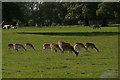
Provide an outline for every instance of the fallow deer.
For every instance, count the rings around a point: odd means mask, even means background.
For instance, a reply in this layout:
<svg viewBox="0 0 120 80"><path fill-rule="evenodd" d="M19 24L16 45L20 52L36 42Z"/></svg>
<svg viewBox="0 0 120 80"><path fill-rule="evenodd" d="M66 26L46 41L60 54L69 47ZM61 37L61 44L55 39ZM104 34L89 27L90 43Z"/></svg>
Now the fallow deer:
<svg viewBox="0 0 120 80"><path fill-rule="evenodd" d="M5 25L4 24L3 29L11 29L12 25Z"/></svg>
<svg viewBox="0 0 120 80"><path fill-rule="evenodd" d="M17 51L19 51L18 48L22 48L25 52L26 51L25 47L21 44L8 44L8 49L12 49L11 48Z"/></svg>
<svg viewBox="0 0 120 80"><path fill-rule="evenodd" d="M43 48L44 50L47 49L51 49L50 46L50 44L43 44Z"/></svg>
<svg viewBox="0 0 120 80"><path fill-rule="evenodd" d="M80 43L75 43L74 48L74 50L78 52L83 48L86 50L86 46L85 48L84 44Z"/></svg>
<svg viewBox="0 0 120 80"><path fill-rule="evenodd" d="M34 50L35 50L34 46L30 43L25 43L26 50L28 47L29 47L33 49Z"/></svg>
<svg viewBox="0 0 120 80"><path fill-rule="evenodd" d="M55 50L56 53L57 51L58 50L62 52L58 44L52 43L50 45L51 50Z"/></svg>
<svg viewBox="0 0 120 80"><path fill-rule="evenodd" d="M86 43L86 50L88 50L88 48L93 48L91 49L95 48L97 51L98 53L99 51L99 49L94 45L96 44L90 43Z"/></svg>
<svg viewBox="0 0 120 80"><path fill-rule="evenodd" d="M67 51L69 51L69 53L72 53L72 50L74 52L77 57L79 53L74 50L73 46L70 45L70 43L66 43L62 41L58 41L59 46L62 52Z"/></svg>
<svg viewBox="0 0 120 80"><path fill-rule="evenodd" d="M68 52L70 53L74 52L77 57L79 53L80 52L75 51L73 47L74 46L61 46L62 50L62 52L66 51L70 51Z"/></svg>
<svg viewBox="0 0 120 80"><path fill-rule="evenodd" d="M8 49L16 49L14 50L18 51L18 49L14 47L14 44L8 44Z"/></svg>
<svg viewBox="0 0 120 80"><path fill-rule="evenodd" d="M93 25L93 29L99 28L100 29L102 28L98 25Z"/></svg>
<svg viewBox="0 0 120 80"><path fill-rule="evenodd" d="M62 51L63 51L62 46L71 46L70 43L66 43L63 41L58 41L59 46Z"/></svg>
<svg viewBox="0 0 120 80"><path fill-rule="evenodd" d="M58 45L54 43L50 43L52 44L43 44L43 48L44 50L47 49L51 49L51 52L53 49L56 53L58 49L59 50L61 51Z"/></svg>
<svg viewBox="0 0 120 80"><path fill-rule="evenodd" d="M65 46L69 45L70 47L70 43L67 43L63 41L58 41L58 44L64 46ZM64 45L64 43L65 43L65 44Z"/></svg>

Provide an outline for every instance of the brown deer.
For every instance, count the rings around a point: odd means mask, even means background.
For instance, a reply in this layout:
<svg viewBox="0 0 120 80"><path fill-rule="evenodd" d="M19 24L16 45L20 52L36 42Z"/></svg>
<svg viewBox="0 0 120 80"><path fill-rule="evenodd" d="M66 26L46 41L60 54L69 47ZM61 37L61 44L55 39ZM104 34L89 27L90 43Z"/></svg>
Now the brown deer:
<svg viewBox="0 0 120 80"><path fill-rule="evenodd" d="M65 50L66 51L70 51L68 52L70 53L74 52L77 57L79 53L74 50L73 46L70 45L70 43L66 43L62 41L58 41L59 46L63 54Z"/></svg>
<svg viewBox="0 0 120 80"><path fill-rule="evenodd" d="M30 43L25 43L25 47L28 48L29 47L33 49L34 50L35 50L34 46Z"/></svg>
<svg viewBox="0 0 120 80"><path fill-rule="evenodd" d="M44 50L47 49L51 49L50 46L50 44L43 44L43 48Z"/></svg>
<svg viewBox="0 0 120 80"><path fill-rule="evenodd" d="M25 52L26 51L25 47L21 44L8 44L8 49L13 49L17 51L19 51L18 48L22 48Z"/></svg>
<svg viewBox="0 0 120 80"><path fill-rule="evenodd" d="M100 30L101 28L101 26L97 25L93 25L93 29L99 28Z"/></svg>
<svg viewBox="0 0 120 80"><path fill-rule="evenodd" d="M8 44L8 49L16 49L14 50L19 51L18 49L14 47L14 44Z"/></svg>
<svg viewBox="0 0 120 80"><path fill-rule="evenodd" d="M63 46L70 45L70 43L67 43L63 41L58 41L58 44ZM64 43L65 43L65 44L64 45Z"/></svg>
<svg viewBox="0 0 120 80"><path fill-rule="evenodd" d="M98 53L99 51L99 49L94 45L96 44L90 43L86 43L86 50L88 50L88 48L93 48L91 49L95 48L97 51Z"/></svg>
<svg viewBox="0 0 120 80"><path fill-rule="evenodd" d="M75 43L74 48L74 50L78 52L83 48L86 50L86 46L85 48L84 44L80 43Z"/></svg>
<svg viewBox="0 0 120 80"><path fill-rule="evenodd" d="M73 46L61 46L63 54L65 50L66 51L70 51L68 52L70 53L74 52L77 57L79 53L78 52L74 50Z"/></svg>
<svg viewBox="0 0 120 80"><path fill-rule="evenodd" d="M71 46L70 43L66 43L63 41L58 41L59 46L62 51L63 51L62 46Z"/></svg>

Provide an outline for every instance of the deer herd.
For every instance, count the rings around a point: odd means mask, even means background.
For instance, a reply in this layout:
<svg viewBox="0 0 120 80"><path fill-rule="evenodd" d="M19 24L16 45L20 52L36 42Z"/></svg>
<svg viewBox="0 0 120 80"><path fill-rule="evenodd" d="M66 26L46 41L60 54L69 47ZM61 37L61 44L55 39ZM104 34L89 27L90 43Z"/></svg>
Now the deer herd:
<svg viewBox="0 0 120 80"><path fill-rule="evenodd" d="M97 52L99 52L99 50L95 45L94 43L86 43L85 45L81 43L75 43L73 47L70 43L67 43L63 41L58 41L58 44L54 43L46 44L48 43L43 44L43 50L50 49L52 51L56 51L54 52L60 51L60 53L64 54L64 51L68 51L71 55L72 52L74 52L75 56L79 56L78 55L80 52L83 47L87 52L89 47L90 48L94 49L92 48L96 49ZM25 51L27 51L28 48L33 48L31 49L35 50L35 47L30 43L25 43L24 45L20 44L8 44L8 49L12 49L18 51L19 51L18 48L20 48L24 50Z"/></svg>

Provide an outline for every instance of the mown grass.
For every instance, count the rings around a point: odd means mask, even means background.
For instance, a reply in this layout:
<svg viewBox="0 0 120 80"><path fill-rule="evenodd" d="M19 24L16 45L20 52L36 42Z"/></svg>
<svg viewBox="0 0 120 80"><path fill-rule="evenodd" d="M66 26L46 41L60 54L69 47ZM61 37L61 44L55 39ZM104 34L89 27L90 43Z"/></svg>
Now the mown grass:
<svg viewBox="0 0 120 80"><path fill-rule="evenodd" d="M24 27L13 30L3 30L2 47L3 45L2 51L2 55L3 59L2 64L3 78L100 78L106 71L110 70L114 72L114 73L109 74L114 78L118 77L118 50L118 36L119 32L117 27L104 27L101 29L92 29L91 27L73 26L59 26L55 27L45 27L39 28L29 27ZM100 52L99 53L94 50L94 49L89 52L86 52L83 48L81 51L78 57L77 57L73 54L72 53L69 57L67 52L66 51L64 55L60 54L60 52L55 53L55 52L48 50L42 50L42 45L45 43L57 43L59 40L67 42L72 44L73 45L77 42L83 43L90 42L94 43L100 50ZM36 51L31 50L33 49L29 49L25 52L21 50L17 52L13 50L8 50L7 45L7 44L12 43L19 43L23 44L27 42L31 43L35 46L36 50Z"/></svg>

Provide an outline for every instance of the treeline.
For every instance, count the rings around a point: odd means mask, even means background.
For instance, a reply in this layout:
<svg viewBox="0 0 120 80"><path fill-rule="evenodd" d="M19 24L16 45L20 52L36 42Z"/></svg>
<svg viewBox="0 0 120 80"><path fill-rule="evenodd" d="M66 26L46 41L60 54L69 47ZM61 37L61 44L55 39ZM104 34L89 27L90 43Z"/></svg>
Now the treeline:
<svg viewBox="0 0 120 80"><path fill-rule="evenodd" d="M2 6L2 19L4 22L4 24L8 24L26 26L48 26L65 25L83 25L88 26L92 24L99 24L103 26L108 26L108 19L119 19L120 17L120 2L101 2L60 2L45 2L41 3L35 2L6 2L4 3L3 1Z"/></svg>

